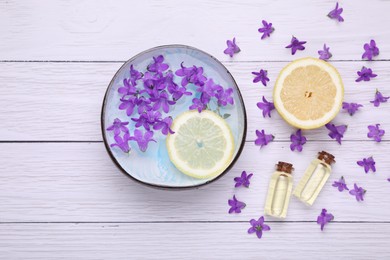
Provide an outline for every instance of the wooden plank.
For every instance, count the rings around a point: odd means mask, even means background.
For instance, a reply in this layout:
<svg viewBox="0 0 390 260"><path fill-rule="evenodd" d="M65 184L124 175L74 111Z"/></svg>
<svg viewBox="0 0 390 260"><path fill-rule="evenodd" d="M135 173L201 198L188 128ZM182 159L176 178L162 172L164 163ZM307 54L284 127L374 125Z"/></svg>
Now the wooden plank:
<svg viewBox="0 0 390 260"><path fill-rule="evenodd" d="M303 153L291 152L287 142L274 142L261 150L252 143L247 143L239 160L228 174L216 182L195 190L176 191L159 190L146 187L134 182L119 172L109 158L102 143L0 143L0 164L2 168L0 178L0 222L63 221L79 222L85 221L245 221L262 213L269 179L278 160L294 163L295 170L293 176L296 185L307 166L318 151L325 150L334 154L337 162L334 166L334 171L315 204L310 209L293 197L289 209L287 221L315 221L322 208L327 208L340 221L388 221L390 207L387 199L390 195L389 183L386 179L390 177L390 162L388 158L390 151L390 142L377 143L367 142L345 142L341 147L335 142L312 142L305 145ZM353 188L355 182L367 190L364 202L358 203L354 197L345 192L340 193L331 185L334 180L338 180L343 174L349 187ZM229 215L227 202L234 194L248 205L241 214ZM234 188L233 178L240 175L243 170L254 173L250 188ZM363 169L357 165L356 161L372 155L376 161L377 173L365 174Z"/></svg>
<svg viewBox="0 0 390 260"><path fill-rule="evenodd" d="M118 63L0 63L0 79L1 83L0 94L0 120L2 124L0 131L0 140L63 140L96 141L102 140L100 128L100 115L102 100L107 86L115 72L122 65ZM385 96L390 96L390 62L375 62L368 64L379 76L370 82L356 83L356 70L369 63L363 62L334 62L333 64L338 68L343 78L345 86L345 101L362 103L364 107L353 118L344 112L339 114L335 120L336 124L348 124L349 128L345 135L345 140L367 140L367 125L371 124L380 123L383 128L390 131L390 122L387 116L390 112L390 103L386 103L377 108L368 102L374 98L375 89L379 88ZM263 118L260 111L256 105L263 95L272 100L272 87L280 70L285 66L286 62L248 62L244 63L225 63L237 81L245 101L249 120L248 127L248 140L255 140L255 129L263 129L275 135L277 140L289 140L290 134L295 130L283 121L276 111L272 111L272 118ZM252 83L253 76L251 72L261 68L268 69L270 80L268 88ZM324 128L305 132L309 140L330 140L327 135L328 131ZM390 140L390 135L386 134L383 139Z"/></svg>
<svg viewBox="0 0 390 260"><path fill-rule="evenodd" d="M166 223L100 224L2 224L0 234L0 256L4 259L37 259L162 259L226 259L242 258L247 259L284 259L287 254L289 259L348 259L352 257L356 259L389 259L390 253L388 246L390 239L390 223L330 223L325 227L325 231L321 232L319 226L315 223L268 223L271 227L271 231L264 232L261 241L254 234L250 235L246 234L249 223L244 223Z"/></svg>
<svg viewBox="0 0 390 260"><path fill-rule="evenodd" d="M369 12L376 15L367 15L367 2L363 0L345 1L340 3L344 9L345 23L338 23L325 16L335 7L335 1L310 1L306 0L286 1L256 1L246 0L235 1L223 0L215 2L202 0L196 2L175 0L164 1L163 5L160 0L140 1L55 1L48 0L37 3L33 1L1 1L0 6L0 60L126 60L140 51L159 45L177 43L185 44L200 48L222 60L232 60L222 52L226 47L226 40L235 36L242 52L234 57L234 61L289 60L297 57L317 56L324 43L331 47L334 59L360 60L363 50L363 44L374 38L380 48L380 59L390 59L390 45L386 44L390 39L390 18L387 13L390 8L390 1L370 1ZM305 51L292 56L286 47L289 43L292 35L308 42ZM261 34L257 31L263 19L273 23L276 29L271 38L264 41L260 40Z"/></svg>

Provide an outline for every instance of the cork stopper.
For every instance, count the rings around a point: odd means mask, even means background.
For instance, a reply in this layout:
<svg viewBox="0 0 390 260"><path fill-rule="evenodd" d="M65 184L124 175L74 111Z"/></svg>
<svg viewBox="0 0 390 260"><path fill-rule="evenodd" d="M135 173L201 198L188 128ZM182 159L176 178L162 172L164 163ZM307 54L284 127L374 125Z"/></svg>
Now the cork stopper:
<svg viewBox="0 0 390 260"><path fill-rule="evenodd" d="M323 161L329 165L330 165L334 163L335 163L334 157L335 158L333 155L328 153L324 151L322 151L318 153L318 159Z"/></svg>
<svg viewBox="0 0 390 260"><path fill-rule="evenodd" d="M291 174L294 169L292 164L284 162L279 161L277 165L276 166L276 170L279 171L284 172L290 174Z"/></svg>

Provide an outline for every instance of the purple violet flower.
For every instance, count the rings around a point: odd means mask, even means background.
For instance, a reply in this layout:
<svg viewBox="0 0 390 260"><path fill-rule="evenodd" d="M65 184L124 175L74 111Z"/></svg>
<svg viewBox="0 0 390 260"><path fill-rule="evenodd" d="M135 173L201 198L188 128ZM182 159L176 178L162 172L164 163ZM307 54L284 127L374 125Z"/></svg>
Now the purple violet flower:
<svg viewBox="0 0 390 260"><path fill-rule="evenodd" d="M146 151L148 147L148 143L152 141L155 142L156 142L153 138L153 134L155 134L151 131L146 131L144 135L141 130L135 129L134 132L134 136L132 136L131 135L130 140L136 141L141 151L144 152Z"/></svg>
<svg viewBox="0 0 390 260"><path fill-rule="evenodd" d="M256 131L257 139L255 141L255 145L261 146L259 147L261 148L266 145L270 142L274 140L274 136L271 134L267 135L264 130L258 131L257 129Z"/></svg>
<svg viewBox="0 0 390 260"><path fill-rule="evenodd" d="M301 132L302 132L301 129L298 129L295 134L291 134L290 139L292 143L291 142L290 147L291 151L297 150L297 151L301 152L303 148L303 146L306 142L307 140L305 136L303 136Z"/></svg>
<svg viewBox="0 0 390 260"><path fill-rule="evenodd" d="M366 172L367 174L370 169L374 172L376 172L375 162L372 156L371 157L365 158L360 161L357 161L357 164L360 166L364 167L365 174Z"/></svg>
<svg viewBox="0 0 390 260"><path fill-rule="evenodd" d="M129 116L131 116L133 113L134 109L136 105L136 98L133 96L132 96L127 99L126 98L122 98L120 99L121 103L119 106L119 109L122 110L126 110L126 114Z"/></svg>
<svg viewBox="0 0 390 260"><path fill-rule="evenodd" d="M134 69L133 65L131 63L130 70L130 76L129 80L133 86L135 86L138 84L135 82L143 77L143 74L140 72Z"/></svg>
<svg viewBox="0 0 390 260"><path fill-rule="evenodd" d="M154 97L149 99L153 102L154 102L153 106L153 110L156 111L160 109L161 106L162 108L162 110L166 113L168 113L170 109L169 105L173 105L177 102L167 99L169 98L168 94L165 90L161 92L160 92L158 97Z"/></svg>
<svg viewBox="0 0 390 260"><path fill-rule="evenodd" d="M161 120L159 120L153 125L153 129L155 130L159 130L162 129L161 131L164 135L168 135L168 133L170 134L174 134L175 132L170 128L172 124L172 117L168 116Z"/></svg>
<svg viewBox="0 0 390 260"><path fill-rule="evenodd" d="M206 105L203 103L202 103L200 99L196 98L192 99L193 104L189 107L190 110L194 110L197 109L200 114L202 110L206 109Z"/></svg>
<svg viewBox="0 0 390 260"><path fill-rule="evenodd" d="M262 21L263 27L258 29L258 32L263 33L262 37L261 38L261 39L265 39L266 37L270 37L270 34L275 30L273 26L272 28L272 23L268 23L267 21L263 20Z"/></svg>
<svg viewBox="0 0 390 260"><path fill-rule="evenodd" d="M131 149L130 148L128 142L130 139L129 132L125 133L123 137L122 137L118 135L114 136L115 143L111 144L110 147L119 147L123 152L128 153L129 153Z"/></svg>
<svg viewBox="0 0 390 260"><path fill-rule="evenodd" d="M321 225L321 231L323 231L325 225L331 221L334 220L334 216L331 214L329 212L328 214L326 209L322 209L321 214L318 216L317 220L317 224Z"/></svg>
<svg viewBox="0 0 390 260"><path fill-rule="evenodd" d="M362 71L358 71L357 73L359 77L355 80L356 82L365 81L370 81L371 79L372 78L377 77L377 74L374 74L371 68L366 68L364 65L361 70Z"/></svg>
<svg viewBox="0 0 390 260"><path fill-rule="evenodd" d="M252 72L252 74L256 76L253 80L253 83L257 83L257 82L261 81L264 86L268 85L267 84L267 81L269 81L269 78L267 76L268 73L267 70L264 70L262 69L258 72Z"/></svg>
<svg viewBox="0 0 390 260"><path fill-rule="evenodd" d="M228 205L231 206L231 207L228 212L230 214L234 212L235 213L241 213L241 210L245 208L246 206L246 204L244 202L238 201L234 194L233 199L228 199Z"/></svg>
<svg viewBox="0 0 390 260"><path fill-rule="evenodd" d="M229 104L233 105L234 103L234 99L232 95L233 95L233 89L231 88L226 89L220 88L215 95L216 99L217 97L217 102L219 106L226 106Z"/></svg>
<svg viewBox="0 0 390 260"><path fill-rule="evenodd" d="M265 231L269 231L270 229L270 227L268 225L264 224L264 217L262 216L256 221L255 219L251 219L250 222L251 226L248 230L248 234L256 233L257 237L260 239L262 236L262 232Z"/></svg>
<svg viewBox="0 0 390 260"><path fill-rule="evenodd" d="M271 118L271 111L275 109L274 103L266 100L265 96L262 97L263 102L259 102L257 103L257 107L262 110L262 114L264 118L267 116Z"/></svg>
<svg viewBox="0 0 390 260"><path fill-rule="evenodd" d="M368 43L364 44L364 49L365 51L362 56L362 59L366 58L371 61L373 57L379 55L379 49L376 45L376 42L373 40L371 40L370 43Z"/></svg>
<svg viewBox="0 0 390 260"><path fill-rule="evenodd" d="M212 96L213 97L214 97L217 91L223 90L223 89L220 85L216 85L211 78L202 86L198 86L198 89L197 87L196 91L201 93L201 95L200 99L203 104L208 104Z"/></svg>
<svg viewBox="0 0 390 260"><path fill-rule="evenodd" d="M147 98L143 96L142 96L137 99L136 98L135 105L136 103L138 113L141 114L148 111L152 110L152 106L150 105L151 103L150 99Z"/></svg>
<svg viewBox="0 0 390 260"><path fill-rule="evenodd" d="M332 55L329 51L330 48L325 46L327 45L325 44L324 43L323 50L319 50L318 53L321 56L318 58L326 61L329 60L332 56Z"/></svg>
<svg viewBox="0 0 390 260"><path fill-rule="evenodd" d="M251 173L247 175L246 171L243 171L240 177L235 177L234 180L236 182L235 186L236 188L241 186L241 185L246 187L248 188L250 184L250 179L253 175L253 173Z"/></svg>
<svg viewBox="0 0 390 260"><path fill-rule="evenodd" d="M228 56L233 57L234 54L240 52L240 48L236 45L235 38L234 36L233 41L227 40L227 42L226 42L228 47L224 51L224 53L230 55Z"/></svg>
<svg viewBox="0 0 390 260"><path fill-rule="evenodd" d="M364 201L363 195L364 196L366 192L367 191L362 188L363 187L358 187L355 182L354 187L354 189L349 191L349 194L353 195L354 196L355 196L357 201Z"/></svg>
<svg viewBox="0 0 390 260"><path fill-rule="evenodd" d="M164 63L164 56L162 55L160 55L156 57L153 57L154 62L148 65L147 70L151 72L160 73L161 73L169 68L169 65Z"/></svg>
<svg viewBox="0 0 390 260"><path fill-rule="evenodd" d="M358 111L359 107L363 107L363 105L356 103L351 103L343 102L342 105L342 109L346 110L352 117L357 111Z"/></svg>
<svg viewBox="0 0 390 260"><path fill-rule="evenodd" d="M343 8L338 8L339 5L337 1L335 9L331 10L327 16L332 19L335 19L339 21L339 22L343 22L344 20L342 16L341 15L342 11L343 13Z"/></svg>
<svg viewBox="0 0 390 260"><path fill-rule="evenodd" d="M340 145L341 143L341 139L342 139L344 134L347 129L347 125L341 125L337 126L333 124L329 123L325 125L328 130L330 131L328 135L333 139L337 139L336 140Z"/></svg>
<svg viewBox="0 0 390 260"><path fill-rule="evenodd" d="M376 124L375 126L373 125L369 125L368 127L369 131L367 135L368 138L372 138L377 142L381 142L381 139L384 134L385 134L385 130L379 128L380 124Z"/></svg>
<svg viewBox="0 0 390 260"><path fill-rule="evenodd" d="M115 119L114 120L113 125L110 126L105 130L110 131L114 131L114 135L116 136L120 134L121 132L128 133L129 131L127 127L125 126L129 124L129 122L123 122L119 119L117 118Z"/></svg>
<svg viewBox="0 0 390 260"><path fill-rule="evenodd" d="M123 86L119 87L117 92L125 96L126 95L134 95L138 93L139 92L135 86L135 85L130 82L130 79L123 79Z"/></svg>
<svg viewBox="0 0 390 260"><path fill-rule="evenodd" d="M142 80L143 80L145 90L141 91L142 93L146 92L149 93L149 89L152 89L155 84L160 78L161 75L158 73L153 73L146 71L148 72L145 72L144 76Z"/></svg>
<svg viewBox="0 0 390 260"><path fill-rule="evenodd" d="M178 76L183 77L181 84L184 88L188 83L192 83L198 86L203 86L205 82L207 79L203 74L203 67L198 67L194 66L190 68L185 67L182 61L181 65L181 69L179 69L174 73Z"/></svg>
<svg viewBox="0 0 390 260"><path fill-rule="evenodd" d="M340 181L333 181L335 182L331 185L334 187L337 187L340 192L341 192L345 190L349 190L349 189L346 184L345 181L345 180L343 176L338 180Z"/></svg>
<svg viewBox="0 0 390 260"><path fill-rule="evenodd" d="M161 113L157 111L147 111L149 112L145 112L139 115L139 118L131 118L132 121L136 122L135 127L138 128L142 126L148 131L150 130L150 126L157 122L161 120Z"/></svg>
<svg viewBox="0 0 390 260"><path fill-rule="evenodd" d="M307 42L305 41L299 41L296 37L292 36L291 43L287 46L284 48L291 48L291 51L292 55L295 55L296 51L299 50L303 50L306 48L303 45Z"/></svg>
<svg viewBox="0 0 390 260"><path fill-rule="evenodd" d="M381 104L379 103L386 103L387 101L390 97L384 97L381 92L380 93L378 89L377 89L375 94L375 98L372 102L371 100L370 103L373 103L375 107L377 107Z"/></svg>

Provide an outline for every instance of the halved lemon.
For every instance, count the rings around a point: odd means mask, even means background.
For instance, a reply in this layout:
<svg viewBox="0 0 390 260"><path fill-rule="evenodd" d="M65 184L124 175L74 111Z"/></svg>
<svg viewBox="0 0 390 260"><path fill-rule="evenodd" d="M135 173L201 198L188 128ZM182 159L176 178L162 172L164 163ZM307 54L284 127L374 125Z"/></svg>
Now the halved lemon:
<svg viewBox="0 0 390 260"><path fill-rule="evenodd" d="M274 104L277 110L284 120L293 126L303 129L311 129L318 128L328 123L336 116L340 109L342 104L344 93L344 89L341 77L335 67L324 61L316 58L302 58L294 61L288 64L280 73L276 81L273 94Z"/></svg>
<svg viewBox="0 0 390 260"><path fill-rule="evenodd" d="M171 162L183 173L192 177L202 179L215 177L222 173L229 165L232 161L234 150L234 139L230 128L224 119L217 114L209 110L205 110L200 113L195 110L182 113L173 121L171 128L176 133L168 135L166 142L168 152Z"/></svg>

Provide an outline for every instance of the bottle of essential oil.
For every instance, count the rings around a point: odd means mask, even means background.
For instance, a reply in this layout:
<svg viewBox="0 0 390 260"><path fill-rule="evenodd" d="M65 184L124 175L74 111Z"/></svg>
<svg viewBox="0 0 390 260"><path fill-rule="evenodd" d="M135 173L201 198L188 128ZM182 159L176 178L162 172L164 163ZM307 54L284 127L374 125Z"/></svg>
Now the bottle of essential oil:
<svg viewBox="0 0 390 260"><path fill-rule="evenodd" d="M308 168L306 170L303 176L293 192L293 194L303 202L310 206L313 204L329 177L331 172L331 164L335 163L334 156L324 151L318 153L318 158L312 161Z"/></svg>
<svg viewBox="0 0 390 260"><path fill-rule="evenodd" d="M281 218L286 218L287 212L292 190L292 177L293 165L285 162L279 162L276 166L276 171L272 174L270 182L266 201L265 210L265 214L276 217Z"/></svg>

